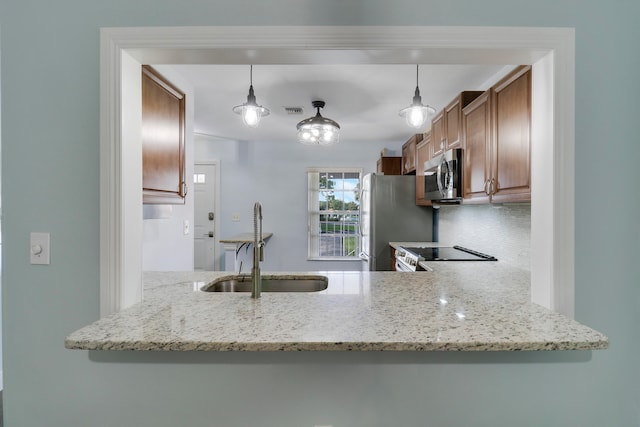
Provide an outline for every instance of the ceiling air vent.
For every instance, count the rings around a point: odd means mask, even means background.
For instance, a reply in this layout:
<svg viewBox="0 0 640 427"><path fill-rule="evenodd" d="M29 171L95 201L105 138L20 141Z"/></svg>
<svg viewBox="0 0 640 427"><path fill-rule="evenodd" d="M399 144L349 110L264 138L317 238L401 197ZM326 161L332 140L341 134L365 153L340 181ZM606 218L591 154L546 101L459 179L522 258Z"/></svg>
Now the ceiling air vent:
<svg viewBox="0 0 640 427"><path fill-rule="evenodd" d="M287 115L300 115L304 113L303 107L283 107L284 110Z"/></svg>

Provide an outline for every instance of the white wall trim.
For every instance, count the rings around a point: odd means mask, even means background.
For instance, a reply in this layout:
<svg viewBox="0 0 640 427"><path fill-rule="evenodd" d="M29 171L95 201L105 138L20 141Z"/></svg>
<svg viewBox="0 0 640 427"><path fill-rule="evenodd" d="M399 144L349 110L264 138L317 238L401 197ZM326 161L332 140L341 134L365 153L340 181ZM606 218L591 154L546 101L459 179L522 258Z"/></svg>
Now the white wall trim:
<svg viewBox="0 0 640 427"><path fill-rule="evenodd" d="M120 82L120 69L121 49L109 34L102 32L100 42L100 314L104 316L120 310L121 266L121 236L123 213L121 207L121 194L120 151L121 147L120 128L120 104L119 100Z"/></svg>
<svg viewBox="0 0 640 427"><path fill-rule="evenodd" d="M532 64L553 53L553 141L541 141L534 139L532 144L550 144L553 155L553 178L549 188L533 188L533 200L540 194L551 195L553 209L539 212L532 203L532 223L548 224L548 228L532 233L532 247L536 246L536 234L543 233L553 241L551 252L532 262L552 272L546 280L539 280L541 275L532 275L532 295L548 295L552 297L533 301L572 317L574 312L574 133L574 30L569 28L491 27L399 27L373 26L230 27L167 27L101 28L101 139L101 241L100 278L101 316L107 315L137 302L135 298L123 298L127 286L140 287L141 276L136 280L135 261L125 255L124 239L125 223L135 227L136 217L132 213L129 198L123 199L123 165L127 164L127 145L122 136L120 102L122 55L126 53L141 63L258 63L301 64L321 61L339 63L471 63ZM127 249L132 253L136 248L129 238ZM532 252L532 258L540 256Z"/></svg>
<svg viewBox="0 0 640 427"><path fill-rule="evenodd" d="M540 144L539 141L548 141L554 139L553 118L553 108L549 108L553 98L553 53L549 53L541 60L532 65L532 121L531 138L537 149L531 151L531 188L553 188L553 174L552 174L554 158L553 147L548 144ZM531 215L531 244L530 253L537 256L531 256L530 267L532 283L552 283L554 273L553 269L554 261L552 256L553 252L553 234L544 230L553 230L553 219L554 201L552 192L546 192L534 191L532 195L532 205L537 213ZM531 293L532 301L548 307L552 306L552 291L551 287L531 286Z"/></svg>
<svg viewBox="0 0 640 427"><path fill-rule="evenodd" d="M108 70L101 70L101 94L100 109L101 113L100 156L100 307L101 316L116 312L142 299L142 206L141 200L142 172L138 166L142 160L140 120L123 120L123 118L141 116L141 81L139 65L134 58L108 38L101 36L101 66L107 66ZM123 103L125 96L132 98ZM126 73L127 79L122 78Z"/></svg>
<svg viewBox="0 0 640 427"><path fill-rule="evenodd" d="M575 311L575 168L575 33L573 29L567 36L559 40L553 52L555 65L554 74L554 117L553 184L552 188L554 208L553 213L553 248L552 259L554 276L552 290L552 300L547 304L541 303L573 318Z"/></svg>

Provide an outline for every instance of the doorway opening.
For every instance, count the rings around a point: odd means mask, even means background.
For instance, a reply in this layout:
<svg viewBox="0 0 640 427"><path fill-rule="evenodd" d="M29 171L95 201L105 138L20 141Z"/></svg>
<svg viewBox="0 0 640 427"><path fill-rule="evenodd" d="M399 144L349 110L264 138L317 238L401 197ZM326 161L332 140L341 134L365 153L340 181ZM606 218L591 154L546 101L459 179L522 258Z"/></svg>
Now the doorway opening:
<svg viewBox="0 0 640 427"><path fill-rule="evenodd" d="M473 64L479 62L497 64L533 64L541 95L534 100L533 119L538 123L532 134L532 233L531 288L533 301L573 318L574 303L574 30L566 28L437 27L174 27L170 28L106 28L101 31L101 210L104 214L101 218L101 315L106 315L138 302L142 297L142 273L139 258L141 220L138 183L141 175L135 147L139 129L130 121L124 128L121 121L128 104L121 99L129 96L125 88L136 85L131 80L139 71L142 63L178 64L182 63L241 64L278 63L282 64L345 63L422 63Z"/></svg>

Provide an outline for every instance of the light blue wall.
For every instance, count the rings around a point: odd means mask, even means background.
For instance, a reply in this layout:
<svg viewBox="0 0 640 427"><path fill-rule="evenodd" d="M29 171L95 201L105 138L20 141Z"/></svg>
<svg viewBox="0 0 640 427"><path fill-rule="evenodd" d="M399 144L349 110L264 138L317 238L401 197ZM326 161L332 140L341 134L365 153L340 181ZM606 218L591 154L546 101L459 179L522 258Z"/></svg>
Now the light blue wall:
<svg viewBox="0 0 640 427"><path fill-rule="evenodd" d="M2 313L2 280L0 276L0 390L3 387L2 382L3 363L2 362ZM0 257L2 252L2 224L0 224ZM0 219L2 215L2 205L0 199ZM0 196L2 186L1 173L0 175ZM0 163L1 161L1 134L0 136ZM2 271L2 262L0 259L0 274ZM1 104L0 102L0 116L1 114ZM1 128L1 116L0 118L0 130ZM0 89L0 100L1 98L1 87ZM0 74L0 82L1 80L1 72ZM1 163L0 165L0 173L1 171ZM1 63L1 57L0 59L0 65ZM1 41L0 44L1 47Z"/></svg>
<svg viewBox="0 0 640 427"><path fill-rule="evenodd" d="M5 410L5 426L155 426L196 425L219 426L515 426L636 426L640 424L640 341L638 337L640 290L640 198L635 187L640 180L637 114L640 31L637 26L640 4L635 0L602 2L594 0L477 0L424 1L304 0L168 1L23 0L0 3L0 39L2 43L2 89L3 275ZM611 348L605 351L503 354L388 354L378 353L224 354L90 353L63 349L64 335L98 318L99 152L98 28L104 26L212 25L291 25L462 25L567 26L576 28L576 318L610 336ZM53 256L49 267L28 265L28 232L50 231Z"/></svg>
<svg viewBox="0 0 640 427"><path fill-rule="evenodd" d="M265 246L265 260L261 268L265 271L277 271L358 270L362 268L360 261L307 261L307 178L306 171L308 167L360 167L365 174L376 170L376 162L383 147L400 154L403 141L373 142L342 141L332 147L311 147L300 144L293 140L277 142L223 140L202 135L195 135L196 160L219 160L221 178L220 239L229 238L239 233L253 231L253 204L259 200L263 208L263 230L275 233ZM243 262L243 272L251 271L252 251L243 251L239 254ZM236 213L241 221L235 222L231 220ZM429 219L424 227L432 227ZM408 130L407 139L412 135Z"/></svg>

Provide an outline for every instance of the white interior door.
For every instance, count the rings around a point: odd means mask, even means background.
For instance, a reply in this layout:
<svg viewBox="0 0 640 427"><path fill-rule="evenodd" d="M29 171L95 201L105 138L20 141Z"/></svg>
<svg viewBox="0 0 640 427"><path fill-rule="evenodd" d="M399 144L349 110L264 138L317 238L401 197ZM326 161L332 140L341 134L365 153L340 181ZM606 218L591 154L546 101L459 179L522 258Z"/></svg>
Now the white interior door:
<svg viewBox="0 0 640 427"><path fill-rule="evenodd" d="M215 270L215 249L216 245L215 226L215 216L216 208L215 204L216 196L216 186L217 164L195 164L194 167L194 238L194 270Z"/></svg>

